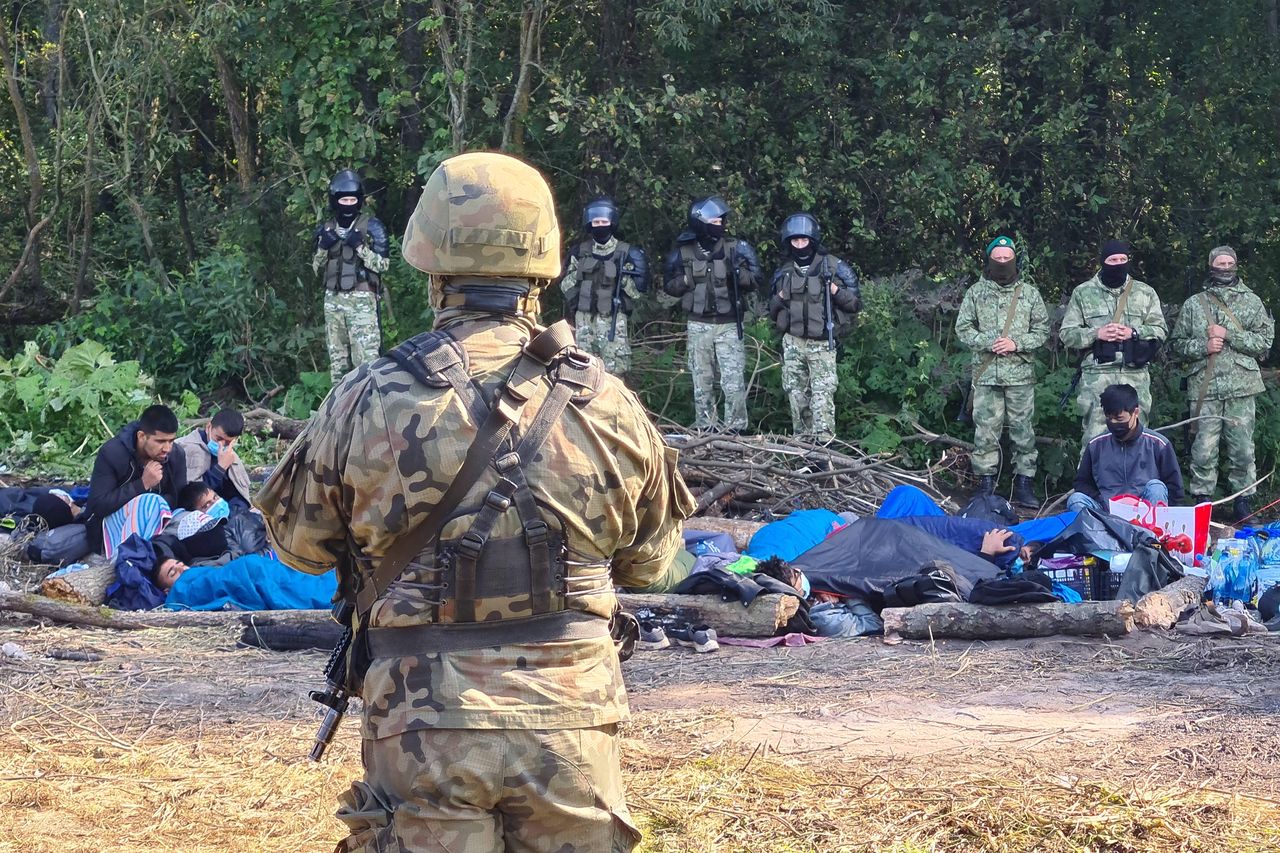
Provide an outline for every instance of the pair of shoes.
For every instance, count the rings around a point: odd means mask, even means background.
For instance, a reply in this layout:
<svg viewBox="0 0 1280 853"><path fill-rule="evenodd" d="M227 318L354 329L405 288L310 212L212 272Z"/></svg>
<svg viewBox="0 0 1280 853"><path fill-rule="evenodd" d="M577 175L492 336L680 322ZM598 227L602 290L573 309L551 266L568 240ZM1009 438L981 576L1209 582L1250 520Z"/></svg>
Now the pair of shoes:
<svg viewBox="0 0 1280 853"><path fill-rule="evenodd" d="M993 494L995 486L995 478L990 475L983 475L978 478L978 488L974 495L988 495Z"/></svg>
<svg viewBox="0 0 1280 853"><path fill-rule="evenodd" d="M679 645L692 647L695 653L708 653L717 651L719 647L717 635L714 629L706 625L691 626L690 624L670 629L667 635Z"/></svg>
<svg viewBox="0 0 1280 853"><path fill-rule="evenodd" d="M637 649L651 651L669 648L671 643L661 624L653 622L641 622L639 641L637 641Z"/></svg>
<svg viewBox="0 0 1280 853"><path fill-rule="evenodd" d="M1033 488L1032 477L1024 475L1016 475L1013 484L1013 503L1025 507L1039 507L1041 502L1036 497Z"/></svg>

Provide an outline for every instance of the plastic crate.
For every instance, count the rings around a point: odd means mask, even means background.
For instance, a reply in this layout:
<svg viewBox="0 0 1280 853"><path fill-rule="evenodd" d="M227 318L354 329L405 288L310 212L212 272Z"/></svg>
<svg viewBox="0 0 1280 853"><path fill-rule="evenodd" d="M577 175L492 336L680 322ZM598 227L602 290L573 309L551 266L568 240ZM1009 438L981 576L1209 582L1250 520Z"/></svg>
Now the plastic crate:
<svg viewBox="0 0 1280 853"><path fill-rule="evenodd" d="M1051 580L1061 583L1077 592L1086 601L1114 600L1123 574L1110 572L1105 564L1089 556L1078 566L1052 569L1040 567Z"/></svg>

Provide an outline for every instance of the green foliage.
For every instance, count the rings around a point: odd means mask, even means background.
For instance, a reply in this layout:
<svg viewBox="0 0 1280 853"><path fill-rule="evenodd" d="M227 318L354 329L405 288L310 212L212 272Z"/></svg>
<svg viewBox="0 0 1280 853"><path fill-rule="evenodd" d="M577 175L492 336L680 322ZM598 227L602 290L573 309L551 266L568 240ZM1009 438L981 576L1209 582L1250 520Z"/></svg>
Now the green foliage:
<svg viewBox="0 0 1280 853"><path fill-rule="evenodd" d="M331 377L327 371L309 371L301 373L298 383L289 388L284 397L281 407L281 412L288 417L298 419L307 419L328 393L331 387Z"/></svg>
<svg viewBox="0 0 1280 853"><path fill-rule="evenodd" d="M40 353L36 342L27 342L21 354L0 361L0 458L6 465L67 473L86 474L97 447L154 401L151 379L143 373L137 360L118 362L99 342L87 341L67 350L56 361ZM173 407L180 417L193 415L199 400L187 391Z"/></svg>

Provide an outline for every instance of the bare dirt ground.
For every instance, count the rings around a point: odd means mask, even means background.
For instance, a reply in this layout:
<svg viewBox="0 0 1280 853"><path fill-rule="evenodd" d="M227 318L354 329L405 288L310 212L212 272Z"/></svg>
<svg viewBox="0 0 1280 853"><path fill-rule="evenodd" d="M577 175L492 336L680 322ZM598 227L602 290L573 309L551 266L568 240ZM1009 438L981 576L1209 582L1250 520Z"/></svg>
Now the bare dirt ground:
<svg viewBox="0 0 1280 853"><path fill-rule="evenodd" d="M1171 635L1137 634L1118 642L1058 639L1014 642L885 645L876 638L762 651L727 647L709 656L674 650L640 654L625 666L635 718L625 731L629 800L651 851L1163 851L1280 849L1280 743L1276 728L1280 644L1270 638L1190 640ZM19 616L0 619L0 643L17 643L30 659L0 658L0 851L215 850L328 850L342 833L332 814L334 797L359 773L357 726L349 720L321 766L305 761L318 715L305 690L318 685L325 655L237 648L238 629L154 630L129 633L47 626ZM93 662L55 659L67 649L102 656Z"/></svg>

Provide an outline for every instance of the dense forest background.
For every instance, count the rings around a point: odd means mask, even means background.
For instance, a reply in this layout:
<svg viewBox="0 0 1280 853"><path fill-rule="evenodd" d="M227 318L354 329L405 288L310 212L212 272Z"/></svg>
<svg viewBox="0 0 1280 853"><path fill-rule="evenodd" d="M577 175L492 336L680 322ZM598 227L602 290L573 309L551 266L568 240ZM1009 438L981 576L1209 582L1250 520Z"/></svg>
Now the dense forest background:
<svg viewBox="0 0 1280 853"><path fill-rule="evenodd" d="M1157 288L1171 313L1202 279L1209 247L1234 244L1247 282L1272 303L1280 266L1280 105L1278 0L1046 2L991 4L799 0L633 0L566 2L357 0L353 2L121 0L34 0L6 5L0 33L7 96L0 96L0 205L6 212L0 250L0 356L0 433L9 459L54 457L76 448L75 405L90 431L136 404L138 386L172 401L263 400L304 414L327 389L320 288L309 271L309 232L322 214L328 177L345 166L363 173L377 214L399 235L425 176L451 152L505 148L535 163L553 182L567 234L574 234L582 202L603 191L620 200L624 233L659 261L681 226L690 196L719 191L734 207L730 229L755 243L772 269L779 219L800 208L820 216L828 245L871 279L859 332L842 349L841 435L872 450L893 450L917 425L968 437L953 421L965 381L950 329L961 288L979 271L982 246L1000 232L1018 240L1024 265L1053 306L1094 271L1099 242L1114 235L1133 241L1137 275ZM689 395L676 319L650 304L638 316L643 357L631 379L650 405L672 419L688 418ZM1071 370L1065 353L1045 357L1039 418L1050 479L1074 467L1078 421L1056 407ZM771 332L753 323L753 421L773 430L788 427ZM429 324L424 281L394 252L387 344ZM1177 420L1186 409L1175 369L1158 370L1156 424ZM1280 431L1274 391L1262 403L1260 468L1272 467ZM51 397L46 389L56 377L70 392Z"/></svg>

